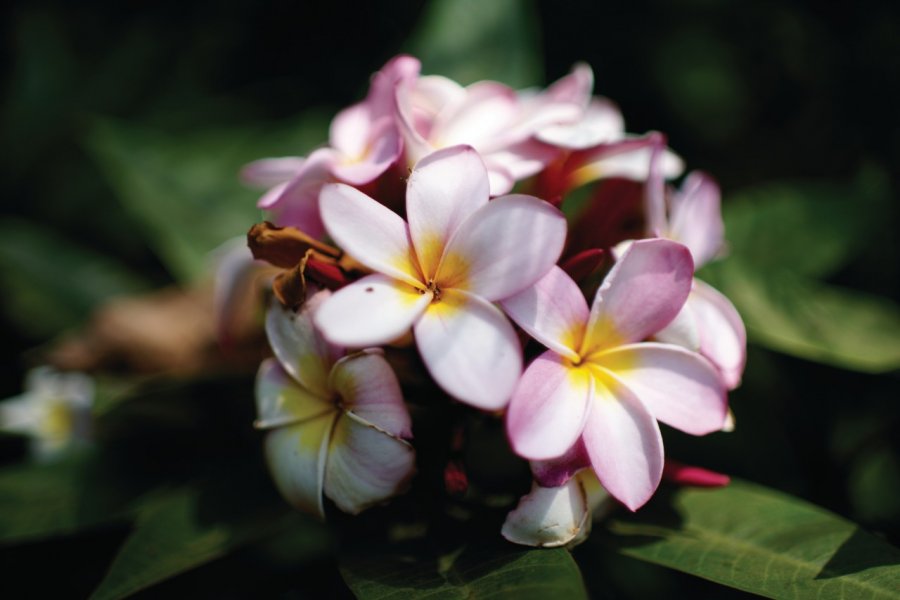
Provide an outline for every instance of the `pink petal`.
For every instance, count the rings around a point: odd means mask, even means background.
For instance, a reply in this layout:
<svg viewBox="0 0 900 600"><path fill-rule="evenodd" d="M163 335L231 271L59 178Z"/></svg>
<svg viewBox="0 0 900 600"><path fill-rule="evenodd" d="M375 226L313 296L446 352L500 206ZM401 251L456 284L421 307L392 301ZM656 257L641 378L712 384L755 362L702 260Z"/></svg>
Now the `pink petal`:
<svg viewBox="0 0 900 600"><path fill-rule="evenodd" d="M275 187L262 197L258 203L258 207L272 211L277 224L283 226L294 226L314 237L320 237L324 231L319 213L318 198L323 186L328 182L333 180L332 167L338 159L337 153L329 148L322 148L312 153L305 161L300 171L288 182Z"/></svg>
<svg viewBox="0 0 900 600"><path fill-rule="evenodd" d="M670 223L668 237L684 244L691 250L697 269L716 256L724 247L724 227L721 215L720 200L720 190L715 180L705 173L695 171L688 174L679 192L673 195L671 199Z"/></svg>
<svg viewBox="0 0 900 600"><path fill-rule="evenodd" d="M213 306L218 343L224 348L229 348L235 339L245 333L245 329L250 327L257 328L256 316L259 299L258 281L267 276L272 277L278 271L265 262L255 260L247 246L246 237L242 236L228 241L213 252L215 263L215 274L213 296Z"/></svg>
<svg viewBox="0 0 900 600"><path fill-rule="evenodd" d="M585 355L590 351L638 341L649 337L669 324L681 309L690 291L694 266L688 249L680 244L661 239L635 241L617 262L606 278L598 291L593 304L585 342Z"/></svg>
<svg viewBox="0 0 900 600"><path fill-rule="evenodd" d="M324 483L324 492L342 511L355 514L400 493L405 489L415 470L415 453L408 443L391 436L360 419L351 413L346 413L337 421L330 444Z"/></svg>
<svg viewBox="0 0 900 600"><path fill-rule="evenodd" d="M356 348L386 344L404 335L425 310L431 301L431 293L424 293L404 283L380 274L374 274L365 277L335 292L314 315L315 324L327 340L339 345Z"/></svg>
<svg viewBox="0 0 900 600"><path fill-rule="evenodd" d="M682 485L702 487L724 487L730 483L730 478L728 475L715 472L699 467L684 464L670 459L666 459L663 474L663 479L678 485Z"/></svg>
<svg viewBox="0 0 900 600"><path fill-rule="evenodd" d="M336 178L343 182L358 186L372 182L386 171L399 157L403 148L401 136L393 120L387 116L371 124L370 129L370 137L367 141L365 148L358 154L347 155L333 165L332 171Z"/></svg>
<svg viewBox="0 0 900 600"><path fill-rule="evenodd" d="M395 437L406 439L411 439L411 420L396 376L379 349L370 349L342 358L334 367L330 381L332 389L340 395L342 406L364 421Z"/></svg>
<svg viewBox="0 0 900 600"><path fill-rule="evenodd" d="M279 158L270 158L257 160L247 164L241 169L240 178L246 184L268 188L289 181L299 173L306 160L302 157L283 157Z"/></svg>
<svg viewBox="0 0 900 600"><path fill-rule="evenodd" d="M570 73L549 86L541 95L548 100L556 102L569 102L584 106L590 101L594 83L593 71L587 63L576 63Z"/></svg>
<svg viewBox="0 0 900 600"><path fill-rule="evenodd" d="M458 105L466 100L466 89L454 81L442 76L431 75L419 77L413 85L411 93L411 105L428 120L432 119L439 113L448 107Z"/></svg>
<svg viewBox="0 0 900 600"><path fill-rule="evenodd" d="M560 457L543 461L529 461L533 477L538 484L545 487L556 487L564 484L581 471L592 466L581 436L568 451Z"/></svg>
<svg viewBox="0 0 900 600"><path fill-rule="evenodd" d="M553 266L545 275L532 286L502 301L501 304L506 313L531 336L551 350L574 361L581 361L578 352L589 316L589 310L583 294L575 282L559 267Z"/></svg>
<svg viewBox="0 0 900 600"><path fill-rule="evenodd" d="M559 487L544 487L534 484L530 492L521 498L516 508L509 513L500 532L508 541L518 544L537 547L557 547L565 545L576 539L580 533L590 528L590 511L586 494L578 479L573 479Z"/></svg>
<svg viewBox="0 0 900 600"><path fill-rule="evenodd" d="M408 181L406 203L410 234L425 280L433 279L446 244L462 222L474 212L488 203L489 191L487 172L480 156L469 146L455 146L432 153L417 163Z"/></svg>
<svg viewBox="0 0 900 600"><path fill-rule="evenodd" d="M269 468L275 483L282 495L290 504L299 509L324 519L322 498L326 459L330 435L338 413L334 412L301 423L272 430L265 437L265 451Z"/></svg>
<svg viewBox="0 0 900 600"><path fill-rule="evenodd" d="M510 323L499 309L479 297L455 290L444 291L440 301L431 304L414 326L415 339L423 360L431 376L447 393L463 402L484 410L499 410L507 404L522 370L522 352L520 343Z"/></svg>
<svg viewBox="0 0 900 600"><path fill-rule="evenodd" d="M391 59L377 72L373 76L366 102L369 106L373 117L377 119L388 116L393 117L394 107L394 96L397 88L409 89L416 83L421 67L419 60L409 55L398 55Z"/></svg>
<svg viewBox="0 0 900 600"><path fill-rule="evenodd" d="M408 283L413 286L420 285L417 267L413 264L407 226L403 219L386 207L354 188L343 184L329 184L322 189L319 202L321 215L329 234L339 246L361 263L372 269Z"/></svg>
<svg viewBox="0 0 900 600"><path fill-rule="evenodd" d="M651 147L649 169L645 191L645 200L646 228L649 236L655 237L661 235L665 231L667 222L665 196L666 188L662 168L663 153L665 148L665 139L662 134L655 132L649 135Z"/></svg>
<svg viewBox="0 0 900 600"><path fill-rule="evenodd" d="M256 391L257 419L254 425L257 429L267 429L301 422L335 412L336 408L325 396L316 395L297 384L280 366L275 360L267 359L261 364L256 381Z"/></svg>
<svg viewBox="0 0 900 600"><path fill-rule="evenodd" d="M544 201L526 195L510 195L495 199L472 215L461 225L447 246L437 279L446 286L466 289L490 301L506 298L532 285L554 265L562 252L566 234L566 221L562 213Z"/></svg>
<svg viewBox="0 0 900 600"><path fill-rule="evenodd" d="M609 493L632 511L636 510L648 501L659 485L664 463L662 438L656 421L637 397L626 388L605 377L596 387L596 393L584 431L584 442L594 470L603 486Z"/></svg>
<svg viewBox="0 0 900 600"><path fill-rule="evenodd" d="M507 432L513 450L522 457L532 460L546 460L562 456L575 444L582 432L593 395L593 378L587 369L572 367L569 362L550 350L535 359L524 372L512 396L506 420Z"/></svg>
<svg viewBox="0 0 900 600"><path fill-rule="evenodd" d="M329 138L329 145L349 157L361 157L367 153L367 147L371 139L373 120L369 106L363 101L342 110L335 116L330 125Z"/></svg>
<svg viewBox="0 0 900 600"><path fill-rule="evenodd" d="M694 435L702 435L721 430L727 413L727 400L725 390L718 373L708 361L698 354L675 345L652 343L639 343L613 349L598 355L592 361L613 373L615 377L637 396L655 418L673 427Z"/></svg>
<svg viewBox="0 0 900 600"><path fill-rule="evenodd" d="M695 279L692 292L688 299L697 321L700 334L700 352L717 367L728 389L735 389L740 383L746 360L746 330L739 314L729 299L704 282Z"/></svg>
<svg viewBox="0 0 900 600"><path fill-rule="evenodd" d="M284 308L274 298L267 312L265 327L270 346L283 368L297 381L309 391L322 397L328 397L328 378L332 365L341 353L340 349L332 346L319 335L313 324L313 315L330 295L329 291L320 291L308 300L297 314Z"/></svg>

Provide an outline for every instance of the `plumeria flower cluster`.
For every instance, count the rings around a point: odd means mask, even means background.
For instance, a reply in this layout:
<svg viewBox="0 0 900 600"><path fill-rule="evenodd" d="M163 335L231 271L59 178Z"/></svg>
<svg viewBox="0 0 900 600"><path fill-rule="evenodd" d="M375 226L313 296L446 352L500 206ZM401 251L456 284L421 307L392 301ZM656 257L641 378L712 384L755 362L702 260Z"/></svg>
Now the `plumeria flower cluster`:
<svg viewBox="0 0 900 600"><path fill-rule="evenodd" d="M732 426L726 392L739 384L745 361L745 333L739 316L727 298L693 276L696 268L722 252L724 245L717 184L706 174L690 173L677 191L665 183L683 173L683 163L659 134L626 134L622 115L611 101L592 96L593 75L584 64L543 91L517 91L494 81L464 86L441 76L421 74L417 59L399 55L374 75L367 98L335 116L327 145L304 157L265 158L244 168L246 181L268 188L259 202L275 222L254 226L249 237L254 256L278 268L265 327L275 358L264 361L257 380L258 427L266 431L266 449L273 476L284 496L297 507L324 517L326 497L341 511L356 513L404 491L415 474L412 420L402 393L404 374L388 361L382 347L415 349L423 375L454 401L504 420L510 449L532 466L533 488L510 514L501 531L510 541L542 547L574 543L588 534L591 518L618 504L635 511L651 498L664 476L683 482L718 486L723 478L701 469L677 468L665 460L660 422L693 435L706 435ZM573 190L592 184L583 213L563 215Z"/></svg>

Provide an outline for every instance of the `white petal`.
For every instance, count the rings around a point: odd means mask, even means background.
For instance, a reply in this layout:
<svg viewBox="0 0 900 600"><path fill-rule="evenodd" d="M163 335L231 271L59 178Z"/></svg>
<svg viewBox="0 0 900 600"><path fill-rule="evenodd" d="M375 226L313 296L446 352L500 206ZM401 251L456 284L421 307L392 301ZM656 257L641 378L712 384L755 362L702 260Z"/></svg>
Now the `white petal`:
<svg viewBox="0 0 900 600"><path fill-rule="evenodd" d="M742 319L734 306L725 296L709 285L695 278L692 291L687 301L696 316L700 335L700 352L709 359L720 372L728 389L735 389L740 383L746 360L746 331Z"/></svg>
<svg viewBox="0 0 900 600"><path fill-rule="evenodd" d="M42 419L45 412L40 402L35 402L32 394L23 394L23 395L7 399L0 402L0 430L14 433L27 434L36 434L40 429Z"/></svg>
<svg viewBox="0 0 900 600"><path fill-rule="evenodd" d="M265 437L265 450L269 468L277 487L285 499L296 508L324 518L322 498L326 459L330 435L337 413L330 413L324 416L293 425L272 430Z"/></svg>
<svg viewBox="0 0 900 600"><path fill-rule="evenodd" d="M690 299L690 295L681 310L671 322L664 328L653 335L653 339L664 343L677 345L696 352L700 350L700 334L696 317Z"/></svg>
<svg viewBox="0 0 900 600"><path fill-rule="evenodd" d="M384 275L374 274L365 277L335 292L315 313L314 321L326 339L338 345L356 348L386 344L402 336L422 314L431 301L431 292L421 293L418 289Z"/></svg>
<svg viewBox="0 0 900 600"><path fill-rule="evenodd" d="M530 335L547 347L571 360L580 361L577 351L580 347L585 328L589 317L589 310L586 300L575 282L561 269L554 265L541 279L532 286L502 301L501 305L509 316Z"/></svg>
<svg viewBox="0 0 900 600"><path fill-rule="evenodd" d="M328 413L336 411L336 407L324 396L318 396L301 387L285 372L275 360L267 359L261 364L256 381L256 393L257 419L254 425L260 429L265 429L297 423L322 416Z"/></svg>
<svg viewBox="0 0 900 600"><path fill-rule="evenodd" d="M406 223L396 213L354 188L343 184L329 184L322 188L319 198L319 205L322 219L329 234L339 246L361 263L374 270L416 286L419 282L417 268L412 261L412 252Z"/></svg>
<svg viewBox="0 0 900 600"><path fill-rule="evenodd" d="M727 412L727 402L724 385L718 373L708 360L697 354L675 345L652 343L639 343L616 348L598 355L595 361L612 373L643 403L655 418L673 427L694 435L704 435L721 429L724 424Z"/></svg>
<svg viewBox="0 0 900 600"><path fill-rule="evenodd" d="M585 491L576 477L562 486L554 488L546 488L533 484L531 491L521 498L517 507L508 514L501 530L502 535L511 542L528 546L545 547L559 547L573 541L585 529L589 527L590 511Z"/></svg>
<svg viewBox="0 0 900 600"><path fill-rule="evenodd" d="M656 490L661 479L663 467L663 442L656 420L636 396L628 388L607 377L598 380L595 397L584 432L584 443L597 477L609 493L633 511L646 503Z"/></svg>
<svg viewBox="0 0 900 600"><path fill-rule="evenodd" d="M479 208L488 203L489 191L487 172L480 156L470 146L455 146L430 154L417 163L408 181L406 203L410 233L425 280L433 279L446 244L462 222Z"/></svg>
<svg viewBox="0 0 900 600"><path fill-rule="evenodd" d="M331 345L317 333L313 323L313 315L325 300L330 297L330 292L324 290L317 293L306 302L298 313L283 307L274 297L266 314L266 332L272 350L284 369L305 388L312 393L321 397L328 397L328 377L335 360L341 353L341 349Z"/></svg>
<svg viewBox="0 0 900 600"><path fill-rule="evenodd" d="M332 389L340 395L343 407L361 419L396 437L407 439L411 438L411 419L404 403L400 386L396 376L380 350L370 349L343 358L335 366L332 372L330 381Z"/></svg>
<svg viewBox="0 0 900 600"><path fill-rule="evenodd" d="M624 137L624 120L617 106L606 98L594 98L580 121L569 124L558 124L541 129L536 138L545 143L571 149L586 149L597 145L618 141Z"/></svg>
<svg viewBox="0 0 900 600"><path fill-rule="evenodd" d="M351 413L345 413L336 424L330 446L324 486L325 493L342 511L355 514L374 504L381 502L403 491L415 470L415 453L410 445L361 420Z"/></svg>
<svg viewBox="0 0 900 600"><path fill-rule="evenodd" d="M522 371L522 352L520 343L510 323L499 309L481 298L455 290L445 291L440 301L431 304L414 327L416 342L425 364L433 378L447 393L468 404L487 410L501 409L506 405Z"/></svg>
<svg viewBox="0 0 900 600"><path fill-rule="evenodd" d="M508 297L532 285L548 272L560 257L566 236L566 221L561 212L549 204L532 196L510 195L495 199L472 215L462 224L447 246L437 277L439 285L466 290L492 301Z"/></svg>

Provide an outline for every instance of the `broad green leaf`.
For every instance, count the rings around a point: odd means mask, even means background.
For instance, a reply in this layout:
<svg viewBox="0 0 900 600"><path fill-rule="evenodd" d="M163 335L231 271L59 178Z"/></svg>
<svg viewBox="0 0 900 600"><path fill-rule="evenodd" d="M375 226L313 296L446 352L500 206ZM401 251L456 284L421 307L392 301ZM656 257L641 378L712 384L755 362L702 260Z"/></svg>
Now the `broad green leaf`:
<svg viewBox="0 0 900 600"><path fill-rule="evenodd" d="M701 274L733 301L745 322L751 340L776 350L811 360L866 372L884 372L900 367L900 307L887 299L852 290L817 283L785 270L759 270L729 260L727 264L712 264Z"/></svg>
<svg viewBox="0 0 900 600"><path fill-rule="evenodd" d="M66 239L31 222L11 218L0 220L0 286L4 291L2 298L3 309L26 334L41 337L51 336L82 321L100 304L117 295L131 294L146 289L145 281L109 256L105 256Z"/></svg>
<svg viewBox="0 0 900 600"><path fill-rule="evenodd" d="M134 124L102 120L93 129L88 139L88 145L122 203L144 227L141 233L174 275L184 282L195 279L209 268L209 252L227 240L245 234L250 225L261 217L255 204L262 191L245 188L238 180L238 171L247 162L269 156L302 155L312 147L325 141L327 121L318 114L308 114L296 122L283 124L276 129L227 129L176 134L146 129Z"/></svg>
<svg viewBox="0 0 900 600"><path fill-rule="evenodd" d="M869 231L879 223L889 208L886 176L881 170L866 167L851 184L800 182L781 182L762 185L731 195L724 204L723 213L730 252L734 259L761 269L784 269L814 277L827 276L841 267L866 246Z"/></svg>
<svg viewBox="0 0 900 600"><path fill-rule="evenodd" d="M390 546L375 548L359 548L341 557L340 570L345 581L356 596L362 600L408 599L425 598L433 599L498 598L515 598L519 600L553 598L579 599L587 597L579 569L569 552L563 549L528 549L500 542L471 543L444 554L430 553L417 546L406 548Z"/></svg>
<svg viewBox="0 0 900 600"><path fill-rule="evenodd" d="M18 465L0 470L0 543L6 544L39 539L72 533L107 521L126 517L126 497L105 485L87 453L71 456L65 461L48 464Z"/></svg>
<svg viewBox="0 0 900 600"><path fill-rule="evenodd" d="M217 494L210 496L201 488L192 487L159 494L145 504L140 513L133 531L123 544L104 578L91 597L96 600L124 598L155 584L224 556L245 544L292 527L307 527L307 553L312 554L328 546L329 540L321 525L293 513L287 513L280 509L227 511L223 514L220 509L222 498Z"/></svg>
<svg viewBox="0 0 900 600"><path fill-rule="evenodd" d="M422 60L424 73L446 76L464 85L481 80L497 80L517 88L541 84L542 72L538 25L532 1L510 0L435 0L427 4L420 23L412 38L409 52Z"/></svg>
<svg viewBox="0 0 900 600"><path fill-rule="evenodd" d="M637 514L616 517L607 523L601 542L611 544L625 555L685 572L728 586L772 598L900 598L900 551L849 522L823 509L781 493L741 481L734 481L730 486L713 490L682 488L670 494L661 494ZM600 532L595 530L591 544L601 539Z"/></svg>

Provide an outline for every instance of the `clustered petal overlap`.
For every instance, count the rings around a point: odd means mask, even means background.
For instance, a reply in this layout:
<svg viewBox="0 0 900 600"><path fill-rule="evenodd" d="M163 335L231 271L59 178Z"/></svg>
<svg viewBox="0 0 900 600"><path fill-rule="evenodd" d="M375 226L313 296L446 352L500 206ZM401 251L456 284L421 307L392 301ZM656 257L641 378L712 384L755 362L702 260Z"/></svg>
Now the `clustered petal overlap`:
<svg viewBox="0 0 900 600"><path fill-rule="evenodd" d="M746 336L739 314L725 296L694 276L695 270L724 252L719 186L707 173L691 172L677 189L665 181L681 177L685 166L660 133L629 134L614 102L592 95L593 71L584 63L543 91L518 91L491 80L464 86L439 75L424 75L416 58L398 55L373 76L367 98L335 116L327 144L307 156L262 159L245 167L244 180L267 189L259 203L278 227L293 228L336 248L325 257L338 277L316 280L316 270L299 268L321 259L312 247L297 262L305 301L294 307L272 300L265 327L275 358L263 362L257 383L258 427L266 432L266 450L273 477L284 496L298 508L325 517L328 498L337 509L354 514L404 491L416 472L412 421L395 368L380 348L416 348L424 373L449 399L503 419L510 449L532 465L533 488L509 515L501 533L515 543L555 547L584 539L594 516L618 503L636 511L651 498L667 471L660 423L696 436L732 427L726 392L738 386L744 368ZM569 210L569 197L589 185L588 209Z"/></svg>

